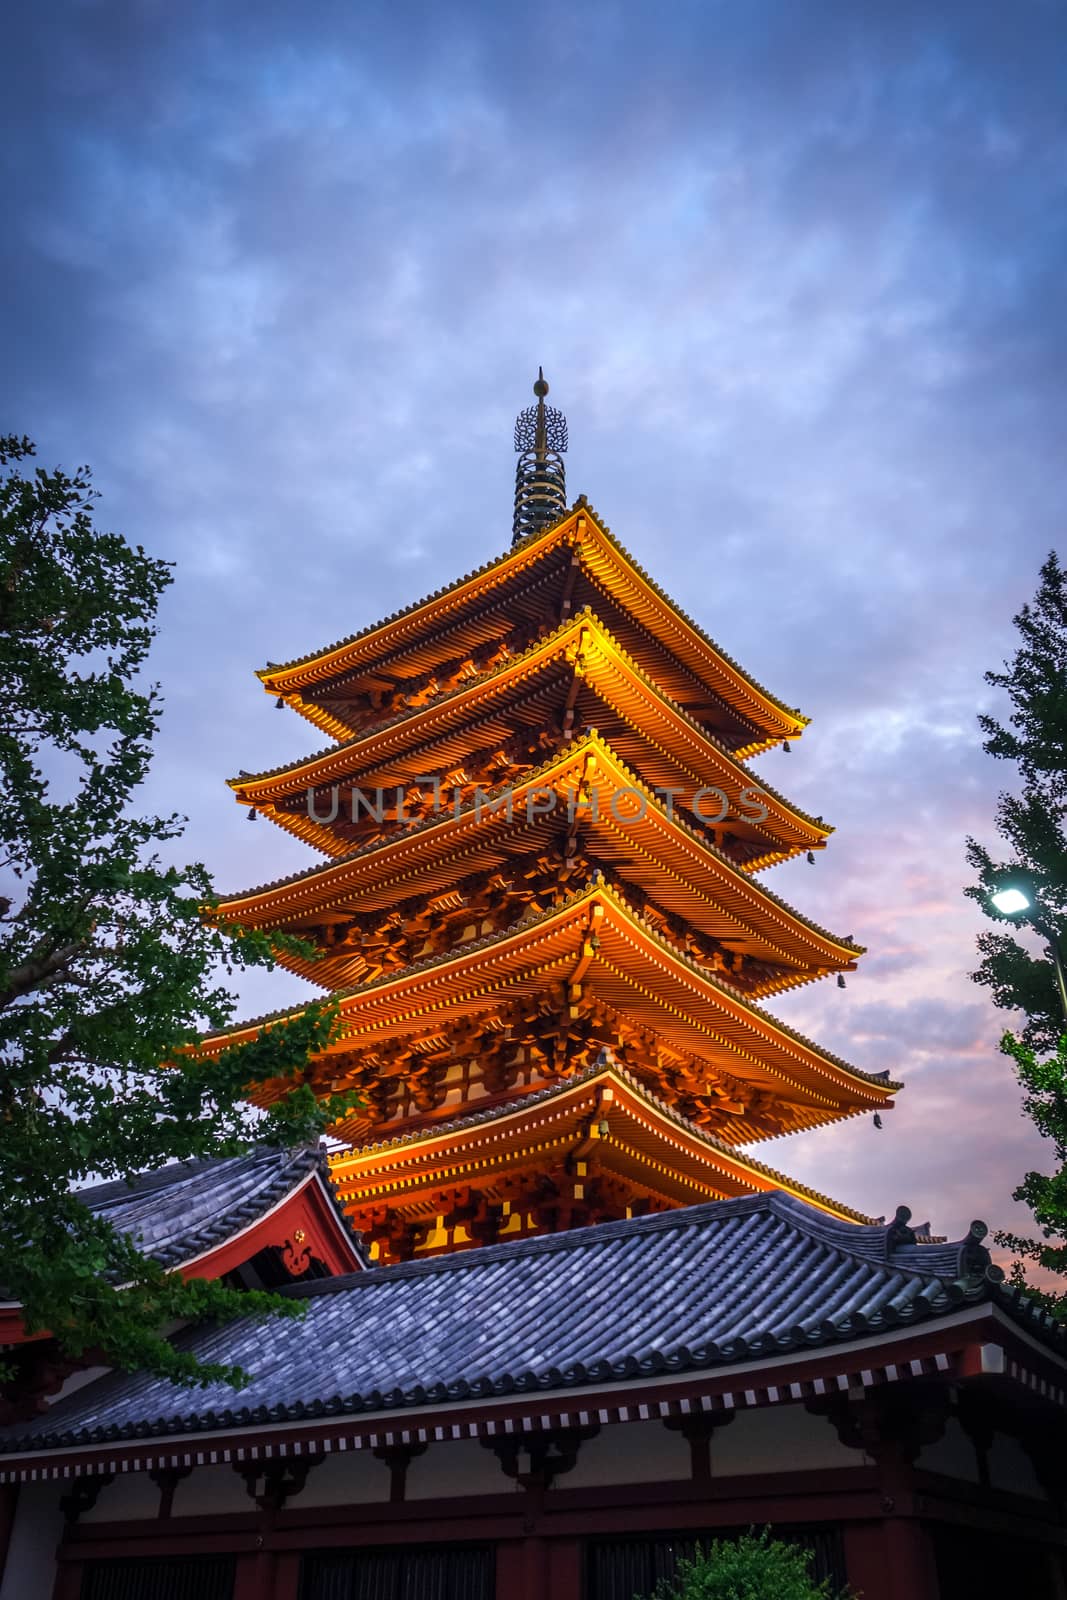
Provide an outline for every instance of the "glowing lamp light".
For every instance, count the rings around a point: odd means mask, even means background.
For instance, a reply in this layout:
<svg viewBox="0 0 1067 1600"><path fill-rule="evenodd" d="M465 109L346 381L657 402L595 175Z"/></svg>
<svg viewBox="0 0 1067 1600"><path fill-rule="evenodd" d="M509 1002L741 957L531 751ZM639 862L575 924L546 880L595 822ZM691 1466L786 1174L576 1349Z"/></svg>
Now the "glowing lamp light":
<svg viewBox="0 0 1067 1600"><path fill-rule="evenodd" d="M1031 899L1021 890L1015 887L1008 887L997 891L990 896L992 905L1000 912L1005 915L1013 915L1031 909L1032 905Z"/></svg>

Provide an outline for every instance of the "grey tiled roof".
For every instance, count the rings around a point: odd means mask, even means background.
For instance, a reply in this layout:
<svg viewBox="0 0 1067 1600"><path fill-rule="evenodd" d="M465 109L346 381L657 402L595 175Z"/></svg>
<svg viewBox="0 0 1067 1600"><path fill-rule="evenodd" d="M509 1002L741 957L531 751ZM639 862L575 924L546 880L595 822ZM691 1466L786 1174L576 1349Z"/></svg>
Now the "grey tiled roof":
<svg viewBox="0 0 1067 1600"><path fill-rule="evenodd" d="M274 1422L542 1391L673 1373L818 1347L928 1321L970 1304L994 1300L1041 1339L1062 1344L1064 1335L1037 1306L1002 1288L978 1239L951 1246L907 1242L894 1248L892 1229L838 1222L799 1200L774 1192L516 1242L294 1287L307 1301L307 1317L291 1322L247 1319L179 1334L178 1343L206 1360L241 1364L252 1380L240 1394L222 1384L192 1393L146 1375L107 1376L58 1404L43 1419L0 1431L0 1450L33 1449Z"/></svg>
<svg viewBox="0 0 1067 1600"><path fill-rule="evenodd" d="M259 1147L239 1157L176 1163L136 1177L132 1184L119 1180L78 1191L78 1199L122 1233L131 1235L141 1251L170 1269L189 1262L260 1220L318 1169L327 1174L325 1159L318 1149L306 1147L293 1151ZM348 1225L338 1205L337 1215ZM326 1177L327 1191L334 1194Z"/></svg>

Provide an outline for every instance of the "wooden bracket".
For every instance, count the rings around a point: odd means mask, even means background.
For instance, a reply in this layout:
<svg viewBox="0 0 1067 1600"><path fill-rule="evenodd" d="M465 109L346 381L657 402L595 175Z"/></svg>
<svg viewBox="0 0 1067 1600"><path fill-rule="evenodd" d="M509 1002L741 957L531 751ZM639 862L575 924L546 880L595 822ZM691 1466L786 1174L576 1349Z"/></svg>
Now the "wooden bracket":
<svg viewBox="0 0 1067 1600"><path fill-rule="evenodd" d="M172 1514L174 1496L178 1483L192 1472L192 1466L170 1466L151 1469L148 1474L149 1479L160 1488L160 1504L158 1512L159 1519L164 1520L169 1519Z"/></svg>
<svg viewBox="0 0 1067 1600"><path fill-rule="evenodd" d="M82 1514L94 1507L102 1489L113 1481L115 1474L112 1472L96 1473L75 1479L68 1493L61 1497L59 1505L68 1525L76 1523Z"/></svg>
<svg viewBox="0 0 1067 1600"><path fill-rule="evenodd" d="M325 1458L320 1454L278 1461L256 1462L233 1462L233 1468L244 1481L248 1494L263 1511L279 1512L290 1499L295 1498L304 1488L310 1471ZM264 1481L262 1489L258 1489L260 1480Z"/></svg>
<svg viewBox="0 0 1067 1600"><path fill-rule="evenodd" d="M405 1500L407 1471L411 1461L425 1452L427 1448L426 1442L413 1442L376 1446L372 1452L373 1456L384 1463L390 1470L390 1503L401 1503Z"/></svg>
<svg viewBox="0 0 1067 1600"><path fill-rule="evenodd" d="M481 1443L496 1455L506 1476L528 1489L548 1490L556 1478L574 1469L581 1444L599 1433L599 1424L591 1424L584 1427L547 1430L539 1433L520 1436L510 1435L483 1437ZM529 1454L529 1471L520 1471L519 1454Z"/></svg>

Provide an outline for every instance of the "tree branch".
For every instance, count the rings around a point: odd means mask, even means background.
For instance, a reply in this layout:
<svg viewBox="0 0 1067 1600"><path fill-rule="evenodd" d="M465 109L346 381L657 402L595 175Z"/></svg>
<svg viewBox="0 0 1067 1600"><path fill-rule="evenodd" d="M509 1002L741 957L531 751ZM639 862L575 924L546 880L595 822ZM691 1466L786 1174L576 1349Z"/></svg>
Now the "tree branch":
<svg viewBox="0 0 1067 1600"><path fill-rule="evenodd" d="M7 986L0 991L0 1009L5 1008L52 976L65 970L84 949L85 940L58 948L49 955L38 960L24 963L11 972Z"/></svg>

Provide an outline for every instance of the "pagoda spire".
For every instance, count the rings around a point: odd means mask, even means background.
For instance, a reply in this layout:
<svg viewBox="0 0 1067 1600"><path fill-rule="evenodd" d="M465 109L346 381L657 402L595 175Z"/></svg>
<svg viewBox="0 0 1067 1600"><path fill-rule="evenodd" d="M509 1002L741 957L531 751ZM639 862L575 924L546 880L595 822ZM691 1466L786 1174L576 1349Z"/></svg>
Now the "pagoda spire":
<svg viewBox="0 0 1067 1600"><path fill-rule="evenodd" d="M549 386L540 367L533 389L538 403L521 411L515 422L515 449L518 453L513 529L513 545L561 520L567 509L564 462L562 458L568 443L566 418L558 409L544 405Z"/></svg>

